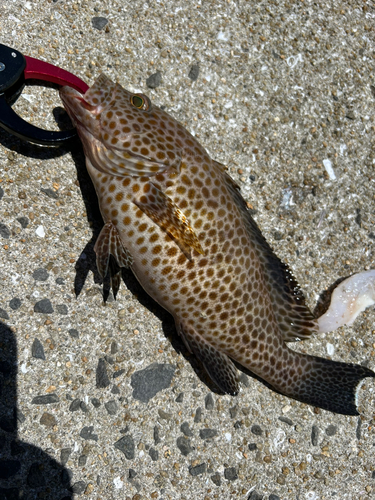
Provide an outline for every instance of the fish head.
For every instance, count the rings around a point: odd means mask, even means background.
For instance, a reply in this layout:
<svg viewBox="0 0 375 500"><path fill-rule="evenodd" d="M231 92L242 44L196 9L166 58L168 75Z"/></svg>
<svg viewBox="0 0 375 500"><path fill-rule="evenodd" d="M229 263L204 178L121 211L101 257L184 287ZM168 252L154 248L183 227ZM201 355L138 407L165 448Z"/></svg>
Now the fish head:
<svg viewBox="0 0 375 500"><path fill-rule="evenodd" d="M93 149L99 150L90 156L96 156L101 168L112 173L127 175L154 175L171 167L179 169L183 152L188 135L194 140L181 125L164 111L151 103L150 99L143 94L129 92L102 74L84 95L69 87L63 87L59 92L64 105L70 117L77 128L80 137L84 144L86 155ZM102 167L105 161L106 167Z"/></svg>

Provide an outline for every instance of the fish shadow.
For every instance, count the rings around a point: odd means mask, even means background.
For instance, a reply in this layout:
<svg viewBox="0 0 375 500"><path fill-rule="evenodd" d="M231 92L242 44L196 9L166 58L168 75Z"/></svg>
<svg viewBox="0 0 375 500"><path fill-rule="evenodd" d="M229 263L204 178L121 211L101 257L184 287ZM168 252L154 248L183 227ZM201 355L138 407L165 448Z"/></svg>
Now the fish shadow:
<svg viewBox="0 0 375 500"><path fill-rule="evenodd" d="M18 409L17 400L17 346L15 336L5 323L0 322L0 498L6 500L41 498L48 500L72 500L73 496L71 482L72 473L40 448L25 442L18 438L18 428L23 426L27 419Z"/></svg>

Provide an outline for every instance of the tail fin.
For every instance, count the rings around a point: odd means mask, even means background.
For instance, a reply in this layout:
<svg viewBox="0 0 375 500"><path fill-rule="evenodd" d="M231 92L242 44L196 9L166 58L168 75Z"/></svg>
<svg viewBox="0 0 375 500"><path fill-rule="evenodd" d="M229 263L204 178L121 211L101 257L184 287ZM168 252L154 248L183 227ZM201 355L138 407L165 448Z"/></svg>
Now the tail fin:
<svg viewBox="0 0 375 500"><path fill-rule="evenodd" d="M356 365L337 362L322 358L308 356L311 364L311 368L305 371L294 387L292 393L286 394L289 396L306 403L329 411L346 415L358 415L357 406L357 388L362 379L369 377L375 377L375 373L371 370L360 365Z"/></svg>

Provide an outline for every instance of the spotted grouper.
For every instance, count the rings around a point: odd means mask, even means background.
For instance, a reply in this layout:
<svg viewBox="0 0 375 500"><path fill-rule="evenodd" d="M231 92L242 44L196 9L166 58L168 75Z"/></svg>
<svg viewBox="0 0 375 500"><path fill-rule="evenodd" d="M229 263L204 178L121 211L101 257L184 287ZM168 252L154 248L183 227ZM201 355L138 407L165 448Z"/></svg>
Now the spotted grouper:
<svg viewBox="0 0 375 500"><path fill-rule="evenodd" d="M354 309L345 319L334 303L323 317L316 319L306 305L303 294L288 267L275 255L252 218L236 184L227 174L223 165L210 158L205 149L186 129L163 110L152 104L147 96L129 92L102 74L84 95L68 87L63 87L60 92L63 103L77 130L83 144L87 168L94 184L105 224L95 244L98 270L103 277L110 273L114 295L118 291L122 267L130 268L146 292L174 317L177 330L187 347L203 364L209 375L222 391L234 395L239 391L238 371L234 361L260 378L278 392L306 403L339 413L357 415L356 391L360 381L366 377L374 377L375 373L366 367L338 362L292 351L286 342L310 337L312 333L331 330L351 320L359 311L352 304L369 305L375 301L375 271L355 275L342 284L335 303L346 303L345 310Z"/></svg>

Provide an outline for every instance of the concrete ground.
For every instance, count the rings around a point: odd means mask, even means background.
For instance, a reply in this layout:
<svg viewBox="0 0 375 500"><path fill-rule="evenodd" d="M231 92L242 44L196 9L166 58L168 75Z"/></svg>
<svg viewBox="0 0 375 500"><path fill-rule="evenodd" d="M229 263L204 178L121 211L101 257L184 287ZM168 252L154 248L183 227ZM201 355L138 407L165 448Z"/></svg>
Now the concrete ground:
<svg viewBox="0 0 375 500"><path fill-rule="evenodd" d="M198 363L187 352L177 335L171 317L146 296L129 272L125 276L116 302L111 295L104 305L101 283L93 261L93 245L101 225L96 198L86 173L81 145L49 149L28 145L0 129L0 348L1 401L0 436L0 498L97 499L233 499L306 500L375 498L375 407L374 382L368 379L359 392L360 417L348 417L313 408L276 394L254 379L246 377L237 398L219 394ZM325 2L305 0L121 1L0 1L0 42L76 73L90 85L102 71L128 89L142 91L186 126L218 161L225 163L253 209L255 219L278 255L291 266L313 309L321 293L338 279L375 266L375 75L375 4L370 0ZM309 353L375 367L375 309L363 313L352 326L314 338L295 347ZM28 85L14 107L25 119L39 126L57 129L56 121L64 122L57 90Z"/></svg>

